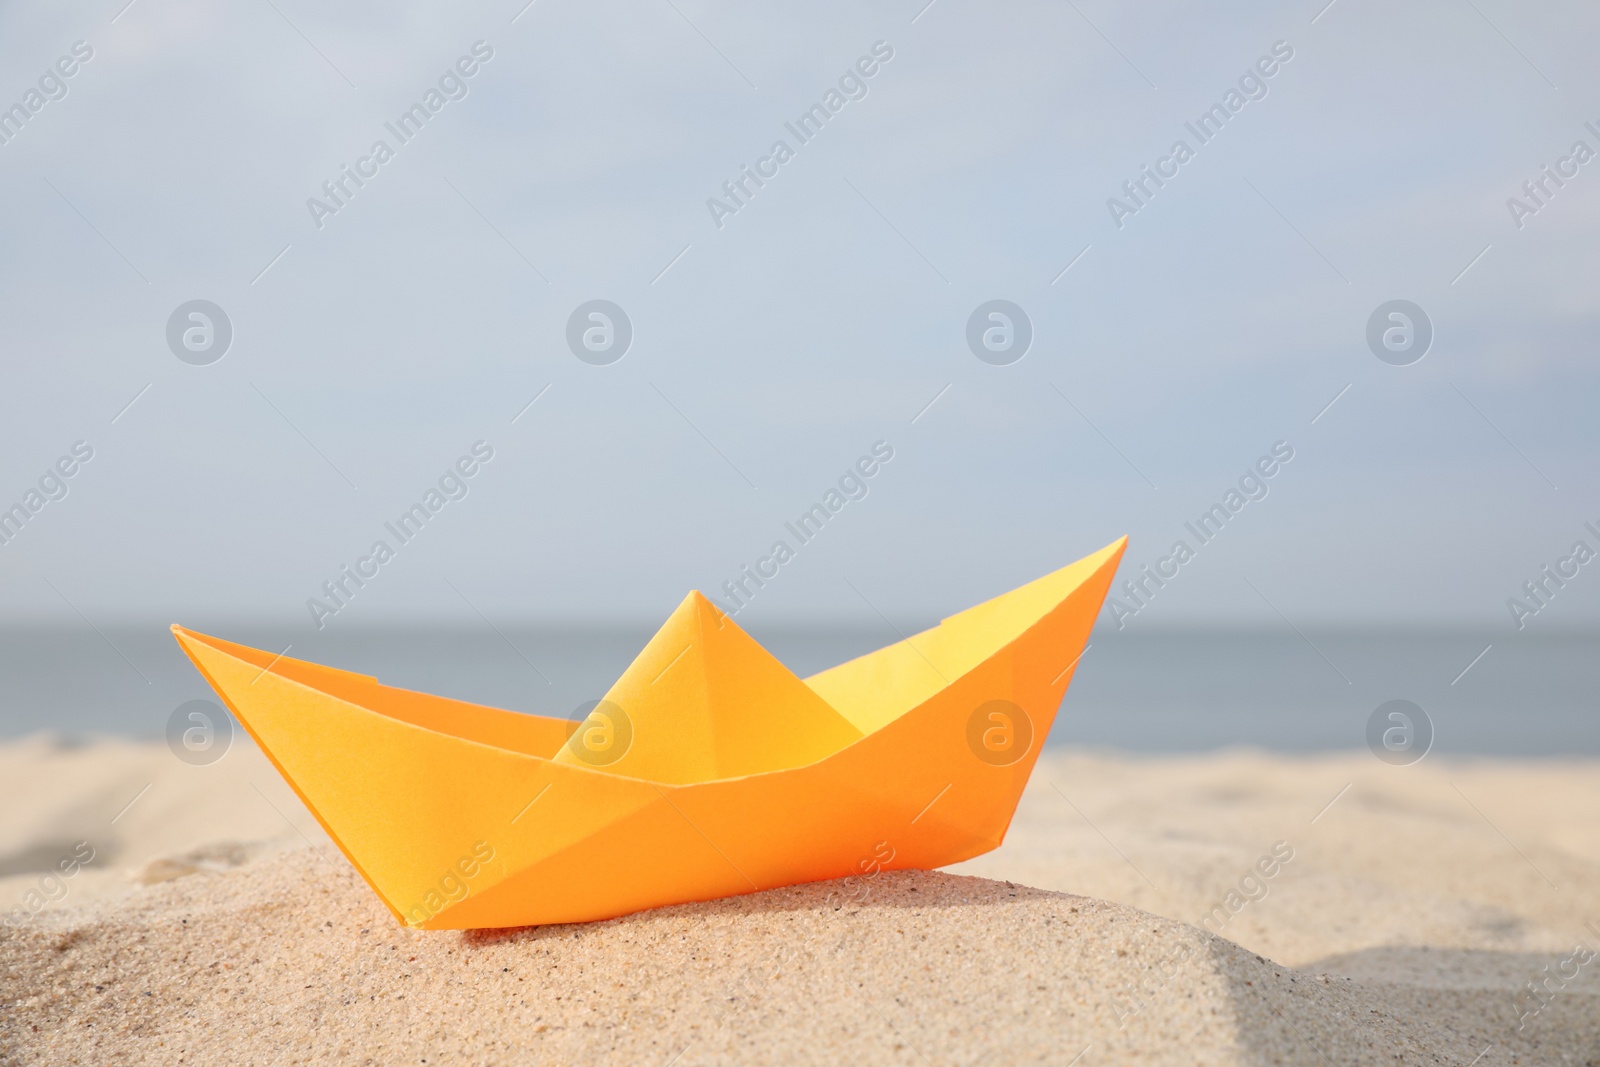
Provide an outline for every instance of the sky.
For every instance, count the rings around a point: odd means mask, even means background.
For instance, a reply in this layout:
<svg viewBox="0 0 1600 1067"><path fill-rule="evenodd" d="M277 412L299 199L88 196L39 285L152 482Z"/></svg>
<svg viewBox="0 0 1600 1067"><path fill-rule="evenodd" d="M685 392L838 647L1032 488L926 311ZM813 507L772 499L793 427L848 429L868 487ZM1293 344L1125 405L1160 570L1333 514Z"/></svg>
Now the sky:
<svg viewBox="0 0 1600 1067"><path fill-rule="evenodd" d="M745 566L777 569L737 615L760 623L938 618L1130 536L1123 575L1165 566L1167 582L1116 625L1589 627L1600 623L1600 564L1565 563L1579 539L1600 551L1596 360L1600 162L1573 158L1575 141L1600 152L1600 10L1575 2L1524 7L1507 0L1197 4L889 2L737 5L686 0L545 0L445 5L113 2L0 8L0 105L41 103L0 148L0 312L4 317L0 507L43 501L0 549L0 622L352 625L663 619L691 587L718 598ZM1432 342L1407 366L1379 358L1368 341L1369 319L1397 299L1422 310ZM1008 349L982 358L968 342L968 319L996 299L1022 310ZM598 299L626 316L627 351L579 352L587 310ZM786 529L844 479L851 496L805 544ZM1207 543L1186 528L1244 479L1242 503ZM1522 590L1546 565L1579 569L1536 606ZM388 528L436 490L422 531L403 541ZM348 565L370 574L341 604L323 591ZM1577 171L1533 202L1522 189L1548 166ZM803 142L789 127L819 103L829 118ZM734 203L723 189L749 167L769 173ZM1228 121L1203 142L1189 127L1216 104ZM349 167L369 175L334 201L323 189ZM1123 188L1149 166L1170 175L1132 199ZM428 119L403 140L389 128L418 103ZM1193 558L1163 564L1181 538Z"/></svg>

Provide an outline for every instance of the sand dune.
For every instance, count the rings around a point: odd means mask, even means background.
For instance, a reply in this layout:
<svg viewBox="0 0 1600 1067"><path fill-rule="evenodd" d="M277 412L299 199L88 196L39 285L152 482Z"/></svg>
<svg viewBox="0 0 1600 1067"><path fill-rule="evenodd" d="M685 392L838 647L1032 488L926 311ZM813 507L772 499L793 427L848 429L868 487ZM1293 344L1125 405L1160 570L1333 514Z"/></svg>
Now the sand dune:
<svg viewBox="0 0 1600 1067"><path fill-rule="evenodd" d="M1465 1063L1487 1026L1451 1033L1436 1019L1416 1020L1354 982L1297 975L1196 929L1114 904L937 873L903 873L877 879L865 905L828 906L828 883L658 911L602 924L445 936L399 930L348 867L326 852L301 849L230 874L204 874L164 885L110 919L79 921L53 916L7 943L6 1045L42 1062L462 1062L796 1063L803 1062L1069 1062L1080 1053L1103 1062L1242 1063L1258 1051L1274 1062Z"/></svg>
<svg viewBox="0 0 1600 1067"><path fill-rule="evenodd" d="M6 1062L744 1063L764 1062L1186 1064L1600 1064L1600 960L1577 962L1575 944L1600 949L1600 813L1593 762L1434 762L1394 769L1363 755L1291 759L1244 752L1158 760L1055 752L1042 760L1004 848L950 873L902 872L659 910L604 923L495 932L417 933L398 928L254 750L242 745L213 767L185 767L159 747L106 742L72 749L37 740L0 747L0 905L20 901L62 849L91 838L102 851L51 901L0 934L0 1047Z"/></svg>

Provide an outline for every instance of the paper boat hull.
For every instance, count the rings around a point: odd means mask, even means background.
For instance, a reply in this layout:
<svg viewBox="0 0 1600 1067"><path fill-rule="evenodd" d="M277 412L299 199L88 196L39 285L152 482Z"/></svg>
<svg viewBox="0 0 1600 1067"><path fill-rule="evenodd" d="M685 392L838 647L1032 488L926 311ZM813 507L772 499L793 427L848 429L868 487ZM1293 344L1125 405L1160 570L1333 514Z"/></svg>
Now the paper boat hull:
<svg viewBox="0 0 1600 1067"><path fill-rule="evenodd" d="M810 765L732 779L669 786L551 760L574 727L569 720L520 714L382 686L372 678L278 656L173 627L183 649L347 857L401 922L425 929L500 927L597 920L653 907L899 868L932 869L983 854L1000 844L1114 574L1125 540L1052 575L948 619L938 627L805 681L821 695L862 717L881 704L907 708L850 745ZM1000 724L1028 742L1008 751L989 751L978 709L1010 706Z"/></svg>

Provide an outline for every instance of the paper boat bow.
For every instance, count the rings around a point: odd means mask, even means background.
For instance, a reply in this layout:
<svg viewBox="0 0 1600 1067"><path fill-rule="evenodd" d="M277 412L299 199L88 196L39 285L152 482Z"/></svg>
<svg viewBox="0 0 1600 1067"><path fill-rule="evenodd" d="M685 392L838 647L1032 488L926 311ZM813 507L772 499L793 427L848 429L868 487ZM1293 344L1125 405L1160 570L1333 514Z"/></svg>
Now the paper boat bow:
<svg viewBox="0 0 1600 1067"><path fill-rule="evenodd" d="M402 923L426 929L501 927L604 919L647 908L899 868L933 869L987 852L1000 844L1124 551L1126 537L1081 561L951 617L929 630L801 681L697 592L690 594L583 723L492 708L381 685L374 678L278 656L173 626L179 644L357 870Z"/></svg>

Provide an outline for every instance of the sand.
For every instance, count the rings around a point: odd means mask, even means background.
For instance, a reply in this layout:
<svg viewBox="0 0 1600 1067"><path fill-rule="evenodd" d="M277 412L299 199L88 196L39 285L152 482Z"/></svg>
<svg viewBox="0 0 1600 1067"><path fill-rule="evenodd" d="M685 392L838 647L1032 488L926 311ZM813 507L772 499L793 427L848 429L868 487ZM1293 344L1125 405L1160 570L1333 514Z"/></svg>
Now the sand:
<svg viewBox="0 0 1600 1067"><path fill-rule="evenodd" d="M643 913L605 923L490 932L417 933L397 927L255 750L241 744L213 767L186 767L162 747L106 742L70 748L39 739L0 746L0 908L22 905L45 867L89 840L97 857L63 885L67 892L0 933L0 1061L8 1063L880 1063L1600 1065L1600 961L1583 953L1600 948L1600 763L1593 761L1443 761L1389 768L1365 753L1294 758L1249 752L1158 758L1047 752L1002 849L946 872L894 872L849 885L825 883Z"/></svg>

